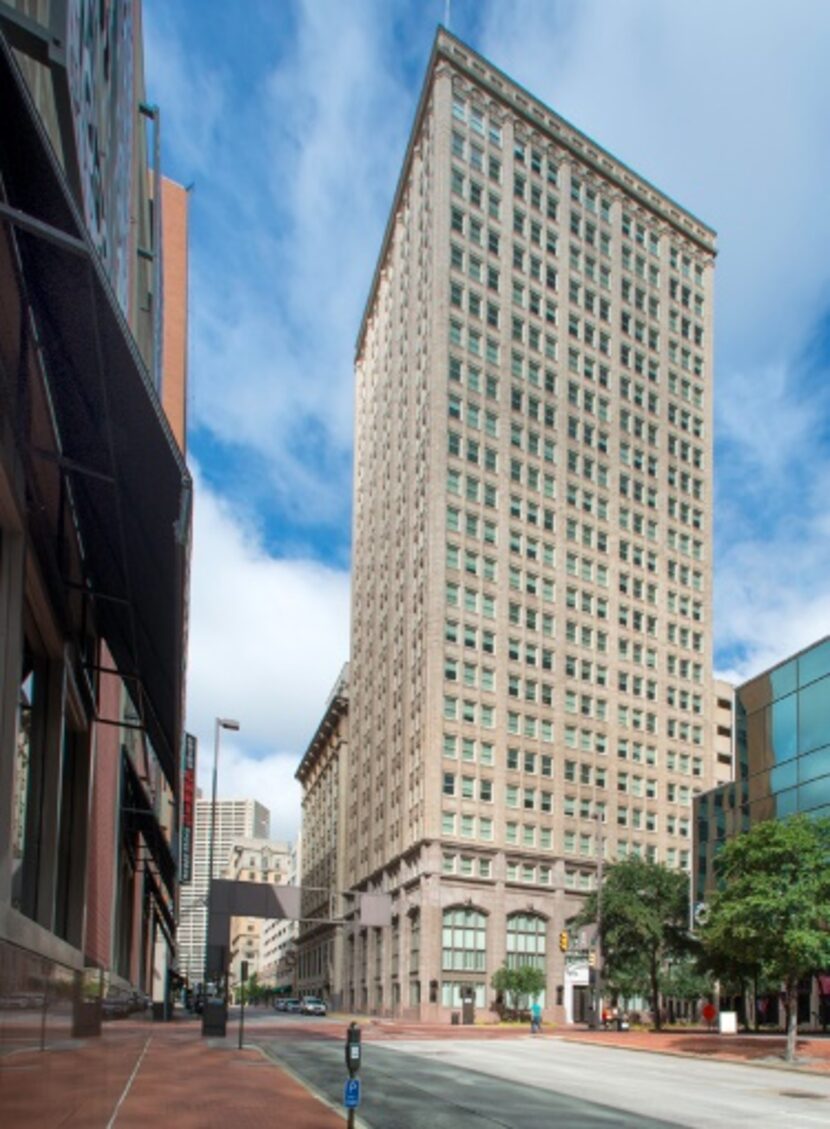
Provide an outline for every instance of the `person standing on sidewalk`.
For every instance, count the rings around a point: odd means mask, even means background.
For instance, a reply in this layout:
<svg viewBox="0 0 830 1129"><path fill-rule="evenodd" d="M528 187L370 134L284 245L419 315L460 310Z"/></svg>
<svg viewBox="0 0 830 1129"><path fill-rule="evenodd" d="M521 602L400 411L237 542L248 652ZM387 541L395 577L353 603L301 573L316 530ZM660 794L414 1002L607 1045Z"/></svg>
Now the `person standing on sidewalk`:
<svg viewBox="0 0 830 1129"><path fill-rule="evenodd" d="M542 1016L542 1009L538 1000L534 1000L531 1006L531 1033L533 1034L541 1032Z"/></svg>

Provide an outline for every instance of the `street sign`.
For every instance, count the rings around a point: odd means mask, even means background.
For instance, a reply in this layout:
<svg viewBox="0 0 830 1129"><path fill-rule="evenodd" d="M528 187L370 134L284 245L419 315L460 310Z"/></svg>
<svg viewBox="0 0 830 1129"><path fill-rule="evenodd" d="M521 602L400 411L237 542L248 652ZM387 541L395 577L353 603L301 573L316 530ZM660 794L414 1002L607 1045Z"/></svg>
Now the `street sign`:
<svg viewBox="0 0 830 1129"><path fill-rule="evenodd" d="M346 1080L344 1087L344 1107L348 1109L354 1109L358 1107L360 1103L360 1078L354 1077Z"/></svg>

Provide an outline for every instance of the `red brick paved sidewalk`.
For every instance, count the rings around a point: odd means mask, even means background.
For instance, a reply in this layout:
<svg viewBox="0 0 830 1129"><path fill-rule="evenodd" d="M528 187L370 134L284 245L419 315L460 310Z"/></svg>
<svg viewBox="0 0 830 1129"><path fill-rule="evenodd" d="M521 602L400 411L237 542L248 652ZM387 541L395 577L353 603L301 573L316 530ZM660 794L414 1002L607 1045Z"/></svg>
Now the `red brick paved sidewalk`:
<svg viewBox="0 0 830 1129"><path fill-rule="evenodd" d="M13 1129L143 1129L176 1125L176 1129L316 1129L343 1129L344 1117L322 1102L257 1050L237 1050L231 1040L205 1040L197 1023L146 1024L123 1022L105 1025L101 1038L67 1042L42 1052L29 1050L5 1056L0 1061L0 1124Z"/></svg>
<svg viewBox="0 0 830 1129"><path fill-rule="evenodd" d="M556 1032L567 1040L662 1053L784 1066L786 1038L778 1034L723 1035L698 1029L661 1031L633 1030L627 1032L560 1029ZM797 1066L812 1072L830 1073L830 1038L818 1037L799 1037L797 1044Z"/></svg>

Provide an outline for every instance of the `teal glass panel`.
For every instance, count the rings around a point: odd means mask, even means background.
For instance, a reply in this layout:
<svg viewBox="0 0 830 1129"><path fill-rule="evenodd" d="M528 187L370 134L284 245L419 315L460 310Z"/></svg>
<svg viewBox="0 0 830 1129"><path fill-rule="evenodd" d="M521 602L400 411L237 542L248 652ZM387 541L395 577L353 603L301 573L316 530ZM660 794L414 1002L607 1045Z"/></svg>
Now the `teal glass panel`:
<svg viewBox="0 0 830 1129"><path fill-rule="evenodd" d="M830 774L830 745L801 757L795 762L798 766L798 777L800 783L808 782L818 777ZM787 765L782 767L791 767Z"/></svg>
<svg viewBox="0 0 830 1129"><path fill-rule="evenodd" d="M803 812L830 803L830 776L826 776L801 785L798 789L799 797L799 810Z"/></svg>
<svg viewBox="0 0 830 1129"><path fill-rule="evenodd" d="M794 814L799 811L799 802L798 789L794 788L780 793L775 797L776 814L779 819Z"/></svg>
<svg viewBox="0 0 830 1129"><path fill-rule="evenodd" d="M772 699L776 699L793 692L797 687L798 666L794 659L769 672L769 680Z"/></svg>
<svg viewBox="0 0 830 1129"><path fill-rule="evenodd" d="M803 687L819 678L830 675L830 639L828 639L803 654L798 658L799 678L799 685Z"/></svg>
<svg viewBox="0 0 830 1129"><path fill-rule="evenodd" d="M777 793L782 791L787 788L794 787L798 782L797 772L798 760L793 760L773 769L770 774L770 785L772 793Z"/></svg>
<svg viewBox="0 0 830 1129"><path fill-rule="evenodd" d="M771 704L766 710L767 720L767 738L770 763L779 763L789 760L797 754L797 695L792 694Z"/></svg>
<svg viewBox="0 0 830 1129"><path fill-rule="evenodd" d="M801 690L798 695L799 740L798 744L799 752L804 753L830 743L830 677L824 677Z"/></svg>

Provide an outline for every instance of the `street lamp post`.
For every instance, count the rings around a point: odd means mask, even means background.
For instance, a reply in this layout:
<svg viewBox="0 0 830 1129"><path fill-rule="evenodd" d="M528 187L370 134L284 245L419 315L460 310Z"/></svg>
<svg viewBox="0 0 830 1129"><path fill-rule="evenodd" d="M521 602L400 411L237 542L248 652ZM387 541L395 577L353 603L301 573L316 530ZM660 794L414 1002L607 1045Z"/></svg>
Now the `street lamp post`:
<svg viewBox="0 0 830 1129"><path fill-rule="evenodd" d="M594 1025L599 1028L602 1023L603 972L602 925L602 915L604 847L603 820L603 812L598 811L596 816L597 824L597 848L598 852L597 875L597 912L595 954L596 953Z"/></svg>
<svg viewBox="0 0 830 1129"><path fill-rule="evenodd" d="M217 789L218 764L220 744L220 735L222 729L237 731L241 728L239 722L233 719L217 717L215 721L215 732L212 786L211 814L208 855L208 869L207 914L205 934L204 989L206 993L210 971L214 971L209 968L208 941L211 908L211 889L213 877Z"/></svg>

